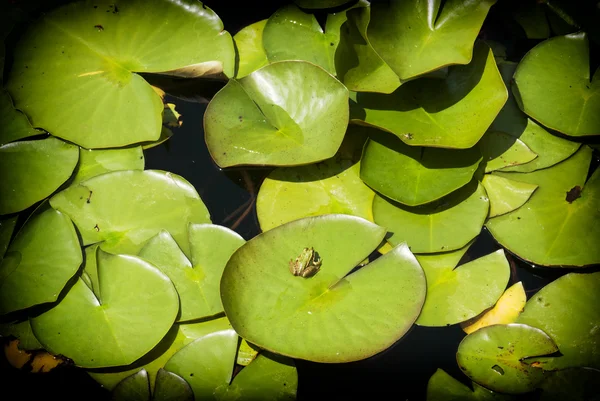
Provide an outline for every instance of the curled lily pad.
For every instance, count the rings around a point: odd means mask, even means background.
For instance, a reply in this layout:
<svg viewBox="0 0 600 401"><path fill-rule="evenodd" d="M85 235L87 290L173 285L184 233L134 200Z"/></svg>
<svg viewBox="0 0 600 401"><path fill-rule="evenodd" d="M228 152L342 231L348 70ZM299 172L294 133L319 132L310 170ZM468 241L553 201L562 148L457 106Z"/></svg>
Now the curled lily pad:
<svg viewBox="0 0 600 401"><path fill-rule="evenodd" d="M249 25L245 27L235 34L233 38L237 48L239 60L236 78L241 78L262 67L269 63L268 59L262 44L263 38L263 31L267 21L266 19Z"/></svg>
<svg viewBox="0 0 600 401"><path fill-rule="evenodd" d="M540 329L522 324L510 324L506 325L493 325L478 330L464 338L459 345L457 353L457 361L460 368L470 379L491 390L511 394L518 394L532 391L544 378L544 371L527 363L524 359L553 353L559 350L550 337Z"/></svg>
<svg viewBox="0 0 600 401"><path fill-rule="evenodd" d="M482 184L485 188L490 201L490 207L489 218L508 213L522 206L527 202L538 187L537 185L518 181L492 174L486 174L482 180Z"/></svg>
<svg viewBox="0 0 600 401"><path fill-rule="evenodd" d="M426 253L445 252L461 248L479 234L488 213L489 201L482 185L473 181L444 198L426 205L411 207L396 203L379 196L375 197L373 205L374 220L378 224L388 229L392 235L386 239L393 245L397 245L406 241L413 253Z"/></svg>
<svg viewBox="0 0 600 401"><path fill-rule="evenodd" d="M17 110L13 107L12 100L7 92L3 90L0 90L0 120L2 123L0 126L0 145L2 145L17 140L40 134L40 132L34 129L29 122L24 114Z"/></svg>
<svg viewBox="0 0 600 401"><path fill-rule="evenodd" d="M302 61L285 61L268 65L239 80L231 80L211 101L204 116L204 123L207 145L212 157L220 167L239 165L298 165L312 163L332 157L340 146L348 123L348 91L339 81L318 66Z"/></svg>
<svg viewBox="0 0 600 401"><path fill-rule="evenodd" d="M537 45L522 59L514 75L517 99L522 110L543 125L572 136L600 135L600 68L596 71L593 78L590 77L589 51L588 40L585 32L551 38Z"/></svg>
<svg viewBox="0 0 600 401"><path fill-rule="evenodd" d="M49 208L40 214L33 217L18 233L8 249L6 254L0 265L0 315L19 310L43 303L56 301L63 288L78 270L82 262L82 254L76 231L68 217L61 213Z"/></svg>
<svg viewBox="0 0 600 401"><path fill-rule="evenodd" d="M461 150L440 149L408 146L397 138L386 133L378 133L370 137L365 146L361 161L360 172L361 179L372 188L382 195L408 206L415 206L434 201L448 194L470 182L482 158L477 147Z"/></svg>
<svg viewBox="0 0 600 401"><path fill-rule="evenodd" d="M79 161L70 185L73 186L88 179L108 172L126 170L144 170L144 159L142 147L138 146L129 148L102 150L88 150L80 147Z"/></svg>
<svg viewBox="0 0 600 401"><path fill-rule="evenodd" d="M15 101L15 106L26 113L35 127L42 127L55 135L87 148L117 147L139 142L156 140L160 136L162 103L151 87L138 73L158 73L182 76L197 76L223 73L228 76L233 76L234 52L232 40L216 14L200 2L152 0L125 0L116 4L111 0L87 0L66 5L47 14L29 28L16 47L13 67L6 86ZM56 107L46 107L49 96Z"/></svg>
<svg viewBox="0 0 600 401"><path fill-rule="evenodd" d="M210 219L208 211L193 186L181 177L171 173L157 170L149 170L143 171L129 170L108 173L88 179L57 194L50 200L52 207L68 215L79 229L84 245L100 242L103 250L115 253L137 254L147 240L163 229L168 231L178 243L186 255L189 255L188 223L209 223Z"/></svg>
<svg viewBox="0 0 600 401"><path fill-rule="evenodd" d="M79 278L55 307L31 319L32 328L35 335L45 348L53 353L66 356L82 367L91 368L125 365L132 363L152 349L170 329L177 315L179 304L177 293L169 278L152 265L135 256L112 255L99 250L97 254L99 290L95 293Z"/></svg>
<svg viewBox="0 0 600 401"><path fill-rule="evenodd" d="M498 176L521 182L539 186L526 205L506 214L489 219L486 225L496 240L503 246L520 257L536 264L551 266L564 265L579 266L600 263L600 226L596 223L600 217L600 211L597 206L597 199L600 193L600 169L596 170L589 180L585 182L591 159L591 149L585 145L577 153L566 160L552 167L524 174L497 172Z"/></svg>
<svg viewBox="0 0 600 401"><path fill-rule="evenodd" d="M473 390L464 384L455 379L443 370L438 368L428 381L427 388L427 401L487 401L505 401L512 400L512 396L504 394L497 393L490 390L473 382Z"/></svg>
<svg viewBox="0 0 600 401"><path fill-rule="evenodd" d="M534 160L537 156L525 143L509 134L501 132L487 132L482 138L479 144L485 163L485 173L501 169L505 167L525 164Z"/></svg>
<svg viewBox="0 0 600 401"><path fill-rule="evenodd" d="M78 161L79 156L77 147L52 137L40 140L21 141L10 143L0 147L0 215L12 213L21 211L52 194L62 184L70 177Z"/></svg>
<svg viewBox="0 0 600 401"><path fill-rule="evenodd" d="M422 270L406 246L400 246L366 266L347 276L345 275L367 257L380 243L385 232L382 228L361 218L345 215L326 215L296 220L265 232L249 241L235 252L226 266L221 283L221 294L225 311L235 330L247 340L265 349L285 355L319 362L343 362L363 359L384 350L404 335L416 319L424 302L425 282ZM292 269L294 258L298 264L309 248L314 250L310 260L316 264L316 257L320 259L318 270L312 275L294 275L306 271L307 265L300 266L300 272Z"/></svg>

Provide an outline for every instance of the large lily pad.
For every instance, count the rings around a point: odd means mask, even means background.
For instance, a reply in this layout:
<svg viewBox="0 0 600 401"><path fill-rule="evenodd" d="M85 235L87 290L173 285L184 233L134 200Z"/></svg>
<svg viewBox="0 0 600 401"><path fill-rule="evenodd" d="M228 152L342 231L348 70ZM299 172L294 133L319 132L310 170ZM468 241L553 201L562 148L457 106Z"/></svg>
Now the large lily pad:
<svg viewBox="0 0 600 401"><path fill-rule="evenodd" d="M527 303L523 312L519 317L518 322L534 326L543 330L555 341L562 356L551 358L543 358L537 364L547 370L563 369L570 367L589 367L600 368L600 312L598 308L600 301L600 272L588 274L570 273L550 283L532 297Z"/></svg>
<svg viewBox="0 0 600 401"><path fill-rule="evenodd" d="M508 213L522 206L527 202L538 187L537 185L524 182L517 181L494 174L486 174L483 179L482 182L490 201L490 207L489 218Z"/></svg>
<svg viewBox="0 0 600 401"><path fill-rule="evenodd" d="M600 262L600 226L596 223L600 217L600 211L597 206L597 200L600 193L600 169L598 169L585 184L592 152L589 147L584 146L574 156L552 167L524 174L508 173L494 173L502 177L539 186L526 205L506 214L492 218L486 224L496 240L503 246L520 257L535 264L551 266L562 265L583 266Z"/></svg>
<svg viewBox="0 0 600 401"><path fill-rule="evenodd" d="M21 211L52 194L62 184L70 177L78 161L79 156L77 147L52 137L41 140L22 141L10 143L0 147L0 215L12 213Z"/></svg>
<svg viewBox="0 0 600 401"><path fill-rule="evenodd" d="M457 362L461 369L469 378L491 390L511 394L518 394L532 391L544 378L544 371L527 363L524 358L550 354L559 350L550 337L540 329L522 324L509 324L507 325L493 325L478 330L464 338L459 345L457 353Z"/></svg>
<svg viewBox="0 0 600 401"><path fill-rule="evenodd" d="M492 52L483 42L479 42L475 47L472 61L467 66L450 66L447 78L442 79L426 77L403 84L392 94L357 93L352 95L358 105L352 111L351 118L379 127L393 133L409 145L466 149L474 146L484 134L504 104L507 98L507 91L496 66Z"/></svg>
<svg viewBox="0 0 600 401"><path fill-rule="evenodd" d="M398 1L386 3L376 2L371 5L371 18L376 22L369 25L367 33L375 50L395 72L402 81L412 78L451 64L466 64L470 62L473 51L473 45L489 9L497 1L493 0L482 0L467 2L460 0L448 0L440 11L441 0L415 0L413 1Z"/></svg>
<svg viewBox="0 0 600 401"><path fill-rule="evenodd" d="M546 126L571 136L600 135L600 69L596 70L593 78L590 77L589 51L588 40L585 32L550 38L535 47L520 61L514 76L517 99L521 108L530 116Z"/></svg>
<svg viewBox="0 0 600 401"><path fill-rule="evenodd" d="M438 368L428 381L427 388L427 401L507 401L513 399L511 395L497 393L490 390L473 382L473 390L459 381L455 379L443 370Z"/></svg>
<svg viewBox="0 0 600 401"><path fill-rule="evenodd" d="M397 247L370 264L347 276L345 275L367 257L380 243L385 232L382 228L361 218L345 215L326 215L297 220L267 231L249 241L235 252L226 266L221 283L221 293L224 309L235 330L246 339L262 348L285 355L319 362L344 362L362 359L386 349L406 333L418 316L425 297L425 278L417 261L405 245ZM294 276L290 271L290 260L298 258L304 248L313 248L321 258L321 269L311 277Z"/></svg>
<svg viewBox="0 0 600 401"><path fill-rule="evenodd" d="M348 123L348 91L339 81L319 67L304 61L287 61L270 64L239 80L231 80L211 101L204 116L204 125L207 144L212 157L220 167L239 165L298 165L312 163L332 157L340 146Z"/></svg>
<svg viewBox="0 0 600 401"><path fill-rule="evenodd" d="M34 129L30 124L25 115L13 107L12 100L7 92L3 90L0 90L0 120L2 123L0 126L0 145L2 145L17 140L40 134L40 132Z"/></svg>
<svg viewBox="0 0 600 401"><path fill-rule="evenodd" d="M98 269L99 291L95 293L79 278L55 307L40 315L31 319L32 328L35 335L45 348L55 354L61 354L71 359L79 366L91 368L125 365L132 363L152 349L165 335L171 327L177 315L179 304L177 293L169 278L152 265L135 256L113 255L98 250Z"/></svg>
<svg viewBox="0 0 600 401"><path fill-rule="evenodd" d="M29 28L16 47L13 68L6 86L15 101L16 107L26 113L34 127L42 127L55 135L87 148L117 147L133 143L158 139L161 131L162 102L150 86L138 73L157 73L185 76L195 76L220 73L233 77L234 53L232 38L223 28L222 22L214 12L200 2L153 0L125 0L117 4L110 0L87 0L66 5L47 14ZM47 107L49 97L55 107Z"/></svg>
<svg viewBox="0 0 600 401"><path fill-rule="evenodd" d="M74 186L88 179L108 172L126 170L143 170L145 162L142 147L138 146L129 148L102 150L89 150L80 148L79 161L70 185Z"/></svg>
<svg viewBox="0 0 600 401"><path fill-rule="evenodd" d="M0 315L26 308L43 303L56 301L63 288L78 270L82 262L82 254L76 231L68 217L61 213L50 208L29 220L16 236L0 264Z"/></svg>
<svg viewBox="0 0 600 401"><path fill-rule="evenodd" d="M386 133L371 135L365 146L363 156L361 160L360 177L372 188L382 195L408 206L415 206L434 201L448 194L470 182L482 158L481 154L477 147L461 150L440 149L408 146L397 138Z"/></svg>
<svg viewBox="0 0 600 401"><path fill-rule="evenodd" d="M86 180L55 195L50 201L52 207L68 215L79 229L84 245L101 242L101 246L106 252L137 254L147 240L163 229L168 231L178 243L186 255L189 255L188 223L210 223L210 217L208 211L193 186L181 177L171 173L157 170L149 170L143 171L129 170L108 173Z"/></svg>
<svg viewBox="0 0 600 401"><path fill-rule="evenodd" d="M392 235L387 238L388 243L395 245L406 242L414 253L426 253L445 252L461 248L479 234L488 213L489 201L482 185L474 181L440 200L422 206L410 207L376 196L373 205L374 220L378 224L388 229Z"/></svg>
<svg viewBox="0 0 600 401"><path fill-rule="evenodd" d="M241 78L262 67L268 64L269 62L262 43L263 39L263 31L267 21L266 19L249 25L245 27L235 34L233 38L237 49L239 60L237 67L236 78Z"/></svg>

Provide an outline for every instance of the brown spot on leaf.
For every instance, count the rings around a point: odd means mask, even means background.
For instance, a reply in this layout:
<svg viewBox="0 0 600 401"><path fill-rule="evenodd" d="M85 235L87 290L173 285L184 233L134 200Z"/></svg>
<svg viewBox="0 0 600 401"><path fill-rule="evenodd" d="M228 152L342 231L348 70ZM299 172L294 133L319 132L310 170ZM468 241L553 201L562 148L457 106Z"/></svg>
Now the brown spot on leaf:
<svg viewBox="0 0 600 401"><path fill-rule="evenodd" d="M100 31L100 32L104 30L103 26L101 25L95 25L94 28L99 31Z"/></svg>
<svg viewBox="0 0 600 401"><path fill-rule="evenodd" d="M94 227L94 228L98 233L100 230L100 229L98 225L96 224Z"/></svg>
<svg viewBox="0 0 600 401"><path fill-rule="evenodd" d="M581 196L582 188L579 186L575 186L567 192L566 197L566 201L570 203L571 203L577 199Z"/></svg>

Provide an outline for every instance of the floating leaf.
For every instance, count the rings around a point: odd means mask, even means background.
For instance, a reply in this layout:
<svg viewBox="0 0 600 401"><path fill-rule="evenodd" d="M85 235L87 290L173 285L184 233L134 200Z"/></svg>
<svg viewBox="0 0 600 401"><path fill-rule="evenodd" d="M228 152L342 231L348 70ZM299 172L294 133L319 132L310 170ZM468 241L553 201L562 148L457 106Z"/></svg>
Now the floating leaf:
<svg viewBox="0 0 600 401"><path fill-rule="evenodd" d="M532 391L544 378L543 370L528 364L524 359L529 357L550 354L558 350L551 338L541 330L522 324L509 324L507 325L494 325L482 328L464 338L459 345L457 353L457 361L460 368L470 379L491 390L511 394L518 394Z"/></svg>
<svg viewBox="0 0 600 401"><path fill-rule="evenodd" d="M241 338L240 344L238 349L238 353L236 363L243 366L247 366L249 364L258 356L259 348L249 343L245 340Z"/></svg>
<svg viewBox="0 0 600 401"><path fill-rule="evenodd" d="M266 19L249 25L245 27L237 33L233 37L238 53L239 60L236 78L241 78L270 63L263 47L263 31L267 21Z"/></svg>
<svg viewBox="0 0 600 401"><path fill-rule="evenodd" d="M581 368L575 369L568 369L551 372L546 372L547 378L538 387L542 389L542 393L539 399L541 401L561 401L565 400L576 401L591 401L598 400L600 376L600 370Z"/></svg>
<svg viewBox="0 0 600 401"><path fill-rule="evenodd" d="M300 61L287 61L268 65L239 80L231 80L211 101L204 116L204 124L208 148L215 162L221 167L240 165L298 165L312 163L332 157L340 146L348 123L348 91L341 83L322 69L309 63Z"/></svg>
<svg viewBox="0 0 600 401"><path fill-rule="evenodd" d="M150 390L148 377L148 373L143 369L138 372L128 377L119 383L114 389L112 393L112 400L116 401L120 400L135 401L150 401Z"/></svg>
<svg viewBox="0 0 600 401"><path fill-rule="evenodd" d="M152 0L124 0L117 4L110 0L89 0L69 4L46 14L25 33L15 49L14 62L6 87L15 100L15 105L29 117L33 126L42 127L57 136L87 148L118 147L134 143L159 139L161 128L162 101L149 85L138 73L157 73L188 77L222 73L233 77L234 53L232 39L215 13L200 2ZM48 99L52 99L54 107L48 107Z"/></svg>
<svg viewBox="0 0 600 401"><path fill-rule="evenodd" d="M538 187L538 185L517 181L493 174L486 174L483 179L482 182L490 201L490 207L489 218L508 213L522 206L527 202Z"/></svg>
<svg viewBox="0 0 600 401"><path fill-rule="evenodd" d="M525 164L530 162L538 156L530 150L524 142L508 134L501 132L487 132L482 138L479 143L485 164L485 173L501 169L505 167Z"/></svg>
<svg viewBox="0 0 600 401"><path fill-rule="evenodd" d="M82 255L76 231L68 217L61 213L52 209L48 209L29 220L16 236L0 265L0 315L34 306L43 303L56 301L62 289L78 270L82 262Z"/></svg>
<svg viewBox="0 0 600 401"><path fill-rule="evenodd" d="M79 161L70 185L74 186L90 178L109 172L127 170L144 170L144 158L142 148L138 146L129 148L104 150L89 150L80 148L79 155Z"/></svg>
<svg viewBox="0 0 600 401"><path fill-rule="evenodd" d="M3 258L11 240L17 220L18 215L4 219L0 219L0 263Z"/></svg>
<svg viewBox="0 0 600 401"><path fill-rule="evenodd" d="M551 38L537 45L522 59L514 75L517 99L521 108L530 116L546 126L571 136L600 135L600 69L590 78L588 38L584 32Z"/></svg>
<svg viewBox="0 0 600 401"><path fill-rule="evenodd" d="M443 370L438 368L428 381L427 390L427 401L461 401L465 400L482 401L504 401L513 400L512 396L504 394L497 393L487 389L473 382L473 391L464 384L455 379Z"/></svg>
<svg viewBox="0 0 600 401"><path fill-rule="evenodd" d="M171 372L169 372L160 368L157 374L156 384L154 392L153 401L194 401L194 396L193 391L189 384L181 377Z"/></svg>
<svg viewBox="0 0 600 401"><path fill-rule="evenodd" d="M78 161L78 148L56 138L50 137L42 140L22 141L10 143L0 147L0 215L13 213L21 211L52 194L56 189L70 177Z"/></svg>
<svg viewBox="0 0 600 401"><path fill-rule="evenodd" d="M527 39L547 39L550 35L550 26L546 14L546 5L541 3L527 3L519 4L516 10L513 14L513 18L519 23L525 32Z"/></svg>
<svg viewBox="0 0 600 401"><path fill-rule="evenodd" d="M136 171L132 170L108 173L86 180L55 195L50 201L51 206L70 216L80 232L84 245L100 242L103 250L113 253L137 254L147 240L163 229L168 231L178 243L186 255L189 255L188 223L209 223L210 219L208 211L193 186L181 177L172 173L156 170Z"/></svg>
<svg viewBox="0 0 600 401"><path fill-rule="evenodd" d="M410 207L390 201L380 196L375 197L373 205L374 220L378 224L388 229L392 235L386 239L393 245L397 245L406 241L413 253L430 253L451 251L461 248L479 234L488 213L489 201L482 185L474 181L443 198L430 204L414 207Z"/></svg>
<svg viewBox="0 0 600 401"><path fill-rule="evenodd" d="M600 169L596 171L584 186L591 158L591 149L585 145L574 156L552 167L524 174L508 173L494 173L501 177L540 186L526 205L509 213L490 219L486 225L494 237L501 245L520 257L533 263L548 266L568 265L579 266L600 263L600 226L596 223L600 217L600 211L597 206L597 200L600 193ZM568 199L567 194L578 186L581 192L578 199Z"/></svg>
<svg viewBox="0 0 600 401"><path fill-rule="evenodd" d="M7 323L0 323L0 336L5 337L13 336L19 340L19 349L28 350L38 350L44 348L42 346L34 335L29 320L25 319L26 320Z"/></svg>
<svg viewBox="0 0 600 401"><path fill-rule="evenodd" d="M13 107L12 100L7 92L0 89L0 120L2 123L0 126L0 145L39 134L41 133L32 127L24 114L17 110Z"/></svg>

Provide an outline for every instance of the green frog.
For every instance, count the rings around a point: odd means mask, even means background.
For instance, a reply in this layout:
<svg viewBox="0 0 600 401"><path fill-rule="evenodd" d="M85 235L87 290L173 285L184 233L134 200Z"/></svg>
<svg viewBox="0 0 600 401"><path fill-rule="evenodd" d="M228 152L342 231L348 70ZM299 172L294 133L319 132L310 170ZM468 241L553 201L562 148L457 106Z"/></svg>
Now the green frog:
<svg viewBox="0 0 600 401"><path fill-rule="evenodd" d="M312 277L314 275L319 271L322 263L322 260L317 252L316 253L312 247L310 248L304 248L300 255L294 260L290 260L289 265L290 272L295 276L300 276L304 278Z"/></svg>

